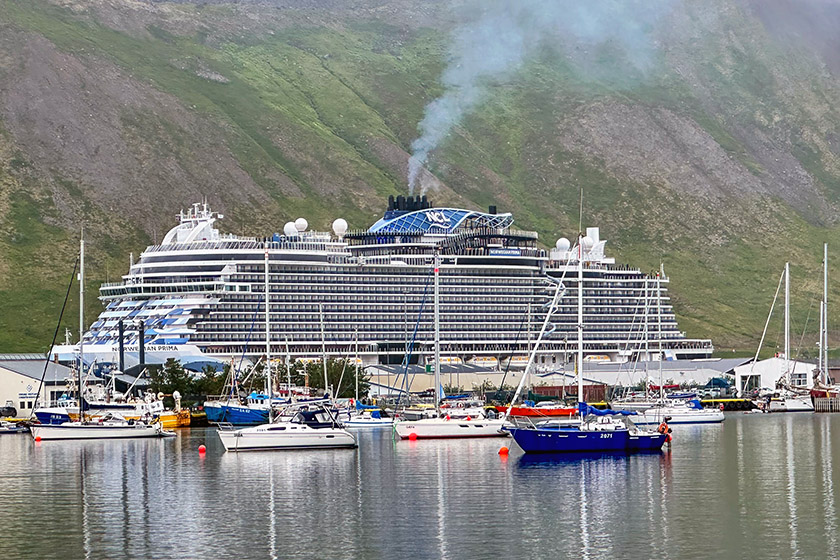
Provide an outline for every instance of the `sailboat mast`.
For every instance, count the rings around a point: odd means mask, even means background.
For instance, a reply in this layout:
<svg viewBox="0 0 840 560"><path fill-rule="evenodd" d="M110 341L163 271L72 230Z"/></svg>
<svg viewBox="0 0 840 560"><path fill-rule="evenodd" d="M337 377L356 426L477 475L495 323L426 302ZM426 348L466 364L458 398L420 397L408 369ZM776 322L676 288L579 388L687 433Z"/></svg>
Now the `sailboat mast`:
<svg viewBox="0 0 840 560"><path fill-rule="evenodd" d="M583 353L584 349L583 340L583 249L583 243L584 237L581 231L578 238L578 249L579 253L578 266L578 321L577 330L578 338L577 361L578 393L578 402L585 402L583 394ZM581 413L581 423L584 417Z"/></svg>
<svg viewBox="0 0 840 560"><path fill-rule="evenodd" d="M84 332L84 229L82 227L80 241L80 261L79 284L79 342L79 359L78 382L78 390L79 412L80 421L84 422L83 403L83 385L82 387L83 378L82 373L84 369L84 344L83 340Z"/></svg>
<svg viewBox="0 0 840 560"><path fill-rule="evenodd" d="M784 333L785 339L784 344L785 360L784 364L785 374L785 381L786 385L790 386L790 361L789 357L790 347L790 320L789 316L790 310L790 289L789 266L789 262L786 262L785 269L785 324Z"/></svg>
<svg viewBox="0 0 840 560"><path fill-rule="evenodd" d="M272 420L272 405L271 400L273 395L273 391L271 373L271 351L270 328L270 318L269 275L269 256L268 243L266 240L264 257L265 271L264 277L265 291L264 303L265 307L265 317L266 371L266 394L268 398L268 408L269 422Z"/></svg>
<svg viewBox="0 0 840 560"><path fill-rule="evenodd" d="M660 401L664 402L664 386L662 368L663 355L662 342L662 323L661 319L662 315L661 308L661 278L663 271L661 263L660 266L660 270L657 274L657 331L659 362L659 385Z"/></svg>
<svg viewBox="0 0 840 560"><path fill-rule="evenodd" d="M285 342L286 352L285 361L287 377L288 402L294 402L294 398L292 390L291 380L290 363L290 351L288 341L288 336L285 336Z"/></svg>
<svg viewBox="0 0 840 560"><path fill-rule="evenodd" d="M355 328L355 353L354 366L356 367L355 374L355 402L358 402L359 398L359 376L361 369L359 361L358 340L358 328Z"/></svg>
<svg viewBox="0 0 840 560"><path fill-rule="evenodd" d="M824 243L824 279L823 302L823 322L821 346L821 355L824 354L823 367L820 369L824 377L824 382L827 384L829 380L828 369L828 321L827 304L828 290L827 243Z"/></svg>
<svg viewBox="0 0 840 560"><path fill-rule="evenodd" d="M324 381L324 389L325 395L329 389L328 384L327 361L326 347L325 338L325 333L324 314L323 303L319 304L321 329L322 347L322 357ZM333 399L336 396L332 395Z"/></svg>
<svg viewBox="0 0 840 560"><path fill-rule="evenodd" d="M434 355L435 407L438 414L440 410L441 391L440 358L440 304L439 281L440 257L436 251L434 265Z"/></svg>

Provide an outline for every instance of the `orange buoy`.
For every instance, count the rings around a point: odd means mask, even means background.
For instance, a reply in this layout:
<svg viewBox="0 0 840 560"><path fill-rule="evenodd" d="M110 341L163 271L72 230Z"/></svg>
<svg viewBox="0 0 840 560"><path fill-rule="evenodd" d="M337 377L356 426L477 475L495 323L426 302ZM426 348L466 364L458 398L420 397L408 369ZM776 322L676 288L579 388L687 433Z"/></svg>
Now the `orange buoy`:
<svg viewBox="0 0 840 560"><path fill-rule="evenodd" d="M36 442L40 442L41 440L41 436L37 436L35 439Z"/></svg>
<svg viewBox="0 0 840 560"><path fill-rule="evenodd" d="M501 447L498 453L500 454L498 455L508 455L509 451L509 448L504 446L502 447Z"/></svg>
<svg viewBox="0 0 840 560"><path fill-rule="evenodd" d="M198 450L200 454L204 454L206 451L206 446L202 444L198 448Z"/></svg>
<svg viewBox="0 0 840 560"><path fill-rule="evenodd" d="M417 438L417 434L413 432L409 434L409 438L407 438L411 441L415 441Z"/></svg>

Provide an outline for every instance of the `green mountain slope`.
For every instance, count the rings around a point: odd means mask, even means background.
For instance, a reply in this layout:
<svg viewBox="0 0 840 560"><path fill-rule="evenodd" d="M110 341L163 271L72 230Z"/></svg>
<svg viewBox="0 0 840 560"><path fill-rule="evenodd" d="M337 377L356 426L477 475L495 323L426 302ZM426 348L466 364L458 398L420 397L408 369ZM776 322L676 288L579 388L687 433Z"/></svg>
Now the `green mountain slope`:
<svg viewBox="0 0 840 560"><path fill-rule="evenodd" d="M462 2L403 0L344 3L325 0L204 4L85 0L8 0L0 4L0 350L40 350L48 344L75 257L79 228L84 221L90 254L88 313L101 309L94 297L97 284L126 272L128 257L165 233L179 209L204 197L226 215L225 229L257 236L280 230L286 220L302 216L323 230L338 216L360 229L378 219L387 195L406 193L407 158L426 104L442 92L440 74L447 63L450 31L466 17ZM838 199L840 195L840 83L818 49L768 24L767 14L736 0L681 2L657 31L657 61L648 73L627 72L624 53L608 44L590 55L594 71L582 72L563 47L545 43L514 74L487 81L487 95L433 154L429 168L442 184L430 197L438 203L483 207L491 203L514 213L519 227L538 230L547 246L559 236L575 236L580 192L584 190L584 225L599 225L617 261L652 270L664 262L681 326L692 336L711 336L720 350L754 350L784 261L792 261L796 332L809 331L804 347L814 340L823 241L838 247ZM64 322L75 332L72 306Z"/></svg>

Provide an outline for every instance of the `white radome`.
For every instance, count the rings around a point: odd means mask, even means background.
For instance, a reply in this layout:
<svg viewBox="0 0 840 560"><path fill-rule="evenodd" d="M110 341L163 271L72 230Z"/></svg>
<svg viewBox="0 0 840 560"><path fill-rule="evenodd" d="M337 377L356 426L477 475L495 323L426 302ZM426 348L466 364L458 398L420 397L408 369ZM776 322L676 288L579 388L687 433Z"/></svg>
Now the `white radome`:
<svg viewBox="0 0 840 560"><path fill-rule="evenodd" d="M564 252L568 251L570 248L570 242L567 238L562 237L557 240L555 245L557 250Z"/></svg>
<svg viewBox="0 0 840 560"><path fill-rule="evenodd" d="M294 226L298 232L305 232L308 227L308 221L304 218L299 218L294 222Z"/></svg>
<svg viewBox="0 0 840 560"><path fill-rule="evenodd" d="M588 250L592 248L594 244L594 240L590 237L585 235L582 239L582 244L584 249Z"/></svg>
<svg viewBox="0 0 840 560"><path fill-rule="evenodd" d="M333 222L332 227L335 234L340 237L344 235L348 229L348 225L347 221L341 218L338 218Z"/></svg>
<svg viewBox="0 0 840 560"><path fill-rule="evenodd" d="M284 233L287 237L291 237L297 235L297 230L294 222L287 222L284 226Z"/></svg>

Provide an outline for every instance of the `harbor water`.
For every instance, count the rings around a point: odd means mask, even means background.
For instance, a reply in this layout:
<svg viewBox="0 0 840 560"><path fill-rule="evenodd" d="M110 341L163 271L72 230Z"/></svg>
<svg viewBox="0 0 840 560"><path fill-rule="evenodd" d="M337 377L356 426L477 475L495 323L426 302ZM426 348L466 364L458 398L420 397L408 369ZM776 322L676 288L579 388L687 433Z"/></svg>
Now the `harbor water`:
<svg viewBox="0 0 840 560"><path fill-rule="evenodd" d="M523 456L511 441L497 438L454 441L394 441L390 430L359 432L359 449L226 454L212 428L180 430L176 439L124 441L34 441L27 435L0 435L0 558L180 558L389 558L717 558L837 558L840 476L832 473L840 458L840 415L728 413L722 425L675 426L672 451L659 454L603 457ZM508 458L497 454L503 444L512 446ZM206 443L207 454L197 452Z"/></svg>

